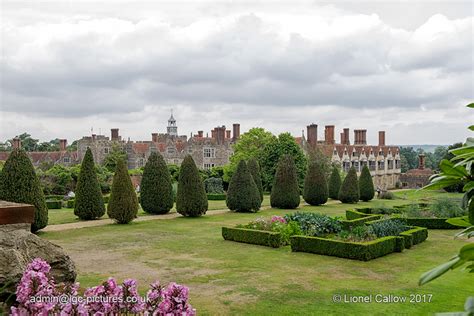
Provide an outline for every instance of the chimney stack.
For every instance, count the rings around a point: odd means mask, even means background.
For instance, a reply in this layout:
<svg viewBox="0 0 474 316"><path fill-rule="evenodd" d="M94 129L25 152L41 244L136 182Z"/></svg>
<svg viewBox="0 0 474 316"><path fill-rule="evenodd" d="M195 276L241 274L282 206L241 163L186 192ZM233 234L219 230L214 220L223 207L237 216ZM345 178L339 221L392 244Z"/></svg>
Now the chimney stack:
<svg viewBox="0 0 474 316"><path fill-rule="evenodd" d="M222 127L217 127L213 130L215 130L215 135L218 144L223 144L225 140L226 127L224 126L220 126Z"/></svg>
<svg viewBox="0 0 474 316"><path fill-rule="evenodd" d="M423 154L419 154L419 164L418 168L419 170L423 170L425 167L425 155Z"/></svg>
<svg viewBox="0 0 474 316"><path fill-rule="evenodd" d="M114 141L119 141L119 129L117 128L112 128L111 131L111 140Z"/></svg>
<svg viewBox="0 0 474 316"><path fill-rule="evenodd" d="M240 137L240 124L236 123L234 123L233 126L233 141L235 141L239 139Z"/></svg>
<svg viewBox="0 0 474 316"><path fill-rule="evenodd" d="M211 136L214 140L216 137L216 129L214 128L211 132Z"/></svg>
<svg viewBox="0 0 474 316"><path fill-rule="evenodd" d="M385 146L385 131L379 131L379 146Z"/></svg>
<svg viewBox="0 0 474 316"><path fill-rule="evenodd" d="M344 128L343 131L343 141L341 138L341 143L345 145L350 145L349 130L349 128Z"/></svg>
<svg viewBox="0 0 474 316"><path fill-rule="evenodd" d="M335 137L334 133L335 127L334 125L326 125L325 128L325 140L326 144L334 144L335 142Z"/></svg>
<svg viewBox="0 0 474 316"><path fill-rule="evenodd" d="M354 144L357 145L365 145L367 144L366 139L366 132L367 130L360 129L358 130L354 130L354 138L355 136Z"/></svg>
<svg viewBox="0 0 474 316"><path fill-rule="evenodd" d="M231 138L231 131L230 130L226 130L226 138L229 139Z"/></svg>
<svg viewBox="0 0 474 316"><path fill-rule="evenodd" d="M13 137L12 143L13 149L20 149L21 147L21 139L19 137L15 137L14 139Z"/></svg>
<svg viewBox="0 0 474 316"><path fill-rule="evenodd" d="M152 133L152 142L158 142L158 133Z"/></svg>
<svg viewBox="0 0 474 316"><path fill-rule="evenodd" d="M307 142L311 145L315 146L317 143L317 129L318 125L313 123L307 126Z"/></svg>
<svg viewBox="0 0 474 316"><path fill-rule="evenodd" d="M65 139L60 139L59 142L60 151L64 152L65 151L66 151L67 144L67 140Z"/></svg>
<svg viewBox="0 0 474 316"><path fill-rule="evenodd" d="M198 132L198 137L202 138L203 136L203 131L201 130L199 131Z"/></svg>
<svg viewBox="0 0 474 316"><path fill-rule="evenodd" d="M96 139L96 134L92 134L92 141L95 141Z"/></svg>

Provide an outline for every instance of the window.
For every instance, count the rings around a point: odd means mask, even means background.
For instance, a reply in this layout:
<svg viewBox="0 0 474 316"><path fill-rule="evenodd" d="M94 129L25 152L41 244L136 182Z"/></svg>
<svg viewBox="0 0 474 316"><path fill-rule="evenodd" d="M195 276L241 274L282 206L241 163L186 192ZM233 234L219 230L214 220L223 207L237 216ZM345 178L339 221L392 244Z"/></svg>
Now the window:
<svg viewBox="0 0 474 316"><path fill-rule="evenodd" d="M346 172L348 172L351 166L351 163L348 161L344 161L343 164L343 170Z"/></svg>
<svg viewBox="0 0 474 316"><path fill-rule="evenodd" d="M401 161L397 159L396 161L395 159L395 168L397 169L401 169Z"/></svg>
<svg viewBox="0 0 474 316"><path fill-rule="evenodd" d="M363 161L361 161L361 168L365 167L366 165L367 167L367 161L365 160Z"/></svg>
<svg viewBox="0 0 474 316"><path fill-rule="evenodd" d="M370 160L372 161L369 161L369 170L371 171L375 171L376 169L376 162L374 160Z"/></svg>
<svg viewBox="0 0 474 316"><path fill-rule="evenodd" d="M109 148L105 147L107 148L104 148L104 153L107 154L109 153Z"/></svg>
<svg viewBox="0 0 474 316"><path fill-rule="evenodd" d="M380 170L384 170L384 167L385 165L383 160L379 161L378 160L378 165L377 169Z"/></svg>
<svg viewBox="0 0 474 316"><path fill-rule="evenodd" d="M352 154L353 157L356 157L357 153L354 151Z"/></svg>
<svg viewBox="0 0 474 316"><path fill-rule="evenodd" d="M352 167L353 167L357 170L355 171L359 171L359 162L357 161L353 161L352 163Z"/></svg>
<svg viewBox="0 0 474 316"><path fill-rule="evenodd" d="M394 165L393 160L388 160L388 169L393 169L394 167Z"/></svg>
<svg viewBox="0 0 474 316"><path fill-rule="evenodd" d="M209 170L215 166L215 164L213 163L205 163L204 165L204 169L207 170Z"/></svg>
<svg viewBox="0 0 474 316"><path fill-rule="evenodd" d="M172 147L168 147L167 149L167 153L170 154L174 154L175 153L175 149Z"/></svg>
<svg viewBox="0 0 474 316"><path fill-rule="evenodd" d="M140 158L139 160L138 158L138 167L143 167L145 164L145 160L144 158Z"/></svg>
<svg viewBox="0 0 474 316"><path fill-rule="evenodd" d="M70 157L64 157L63 160L64 163L70 163Z"/></svg>
<svg viewBox="0 0 474 316"><path fill-rule="evenodd" d="M215 148L204 148L203 152L204 158L215 158Z"/></svg>

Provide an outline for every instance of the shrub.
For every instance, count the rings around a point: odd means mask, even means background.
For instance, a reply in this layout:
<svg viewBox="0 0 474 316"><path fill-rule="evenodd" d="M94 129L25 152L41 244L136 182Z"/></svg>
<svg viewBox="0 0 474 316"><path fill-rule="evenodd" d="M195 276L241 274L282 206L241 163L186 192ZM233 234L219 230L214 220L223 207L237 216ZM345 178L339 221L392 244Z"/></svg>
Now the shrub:
<svg viewBox="0 0 474 316"><path fill-rule="evenodd" d="M39 181L37 177L33 166L25 151L17 149L14 149L10 154L3 168L0 178L0 200L2 200L19 203L24 203L34 205L35 209L35 216L34 221L31 226L31 231L35 232L47 226L48 222L48 210L45 201L44 195L41 189Z"/></svg>
<svg viewBox="0 0 474 316"><path fill-rule="evenodd" d="M381 215L366 215L366 216L348 220L339 219L340 224L344 230L349 230L357 226L362 226L371 221L378 220L381 218Z"/></svg>
<svg viewBox="0 0 474 316"><path fill-rule="evenodd" d="M368 167L365 165L362 169L361 174L359 180L360 200L365 201L369 201L373 199L375 193L374 188L373 180Z"/></svg>
<svg viewBox="0 0 474 316"><path fill-rule="evenodd" d="M67 200L66 203L66 208L74 208L75 206L75 199L69 199L71 200Z"/></svg>
<svg viewBox="0 0 474 316"><path fill-rule="evenodd" d="M90 148L88 148L82 162L80 171L76 187L75 198L75 203L74 214L83 220L90 220L102 217L105 213L105 207L100 186L94 165L93 155Z"/></svg>
<svg viewBox="0 0 474 316"><path fill-rule="evenodd" d="M208 178L204 181L206 192L209 194L222 194L224 193L223 182L221 178L211 177L209 178Z"/></svg>
<svg viewBox="0 0 474 316"><path fill-rule="evenodd" d="M321 164L313 162L308 167L304 183L303 197L306 202L311 205L320 205L326 203L328 199L328 187L325 174L322 168Z"/></svg>
<svg viewBox="0 0 474 316"><path fill-rule="evenodd" d="M62 207L62 201L58 200L47 200L46 203L47 208L50 209L61 209Z"/></svg>
<svg viewBox="0 0 474 316"><path fill-rule="evenodd" d="M458 229L462 227L460 227L447 222L445 218L413 218L409 217L411 218L400 218L400 220L410 226L424 227L430 229Z"/></svg>
<svg viewBox="0 0 474 316"><path fill-rule="evenodd" d="M225 193L219 194L212 194L208 193L207 195L207 199L210 200L226 200L226 195Z"/></svg>
<svg viewBox="0 0 474 316"><path fill-rule="evenodd" d="M163 158L160 154L153 152L149 157L144 169L140 189L140 204L145 212L153 214L165 214L169 212L173 206L174 202L172 183L171 177L167 166Z"/></svg>
<svg viewBox="0 0 474 316"><path fill-rule="evenodd" d="M204 185L194 161L190 155L187 155L184 159L180 169L179 179L177 192L176 205L177 212L184 216L196 217L205 214L208 208L208 202Z"/></svg>
<svg viewBox="0 0 474 316"><path fill-rule="evenodd" d="M368 241L376 239L377 237L370 228L369 226L364 225L360 225L358 226L354 226L353 228L352 226L350 230L343 230L337 234L337 238L346 241L357 242Z"/></svg>
<svg viewBox="0 0 474 316"><path fill-rule="evenodd" d="M328 190L328 194L331 199L333 199L337 200L339 197L339 193L341 185L341 177L339 173L339 170L335 167L333 167L329 181Z"/></svg>
<svg viewBox="0 0 474 316"><path fill-rule="evenodd" d="M460 203L455 200L447 198L441 198L436 200L431 204L430 209L433 215L439 218L447 218L458 217L463 216L467 214L467 212L461 208Z"/></svg>
<svg viewBox="0 0 474 316"><path fill-rule="evenodd" d="M284 217L287 222L291 222L292 221L297 222L302 231L305 235L314 236L325 236L332 233L338 233L342 228L341 223L337 220L330 217L326 215L315 213L309 213L298 212L291 214L286 214Z"/></svg>
<svg viewBox="0 0 474 316"><path fill-rule="evenodd" d="M408 228L402 221L398 220L387 220L383 221L378 221L371 224L370 226L374 234L378 237L392 236L396 236L400 234L402 232L407 230Z"/></svg>
<svg viewBox="0 0 474 316"><path fill-rule="evenodd" d="M116 170L113 178L112 189L109 202L107 206L107 213L110 218L115 220L118 224L127 224L137 217L138 207L138 200L124 160L116 160Z"/></svg>
<svg viewBox="0 0 474 316"><path fill-rule="evenodd" d="M263 188L261 175L260 171L260 167L258 162L255 158L251 158L248 162L247 166L259 191L261 201L263 201Z"/></svg>
<svg viewBox="0 0 474 316"><path fill-rule="evenodd" d="M357 203L359 200L359 187L356 170L353 166L349 171L344 180L341 186L339 194L339 200L343 203Z"/></svg>
<svg viewBox="0 0 474 316"><path fill-rule="evenodd" d="M222 227L222 235L225 240L227 240L266 246L277 248L281 246L281 234L278 232L266 231L249 229L241 228L236 228Z"/></svg>
<svg viewBox="0 0 474 316"><path fill-rule="evenodd" d="M226 203L228 208L233 211L242 212L256 212L260 209L261 201L260 194L251 174L248 169L245 161L241 160L238 165L236 170L230 181L227 193Z"/></svg>
<svg viewBox="0 0 474 316"><path fill-rule="evenodd" d="M300 202L300 194L298 182L296 169L293 158L289 155L285 155L279 160L271 192L270 201L271 206L277 208L281 208L294 209L298 207Z"/></svg>
<svg viewBox="0 0 474 316"><path fill-rule="evenodd" d="M389 191L385 191L381 192L378 198L380 199L384 199L391 200L395 199L395 195L391 192Z"/></svg>
<svg viewBox="0 0 474 316"><path fill-rule="evenodd" d="M411 246L418 244L422 242L427 239L428 235L428 231L427 228L421 227L410 227L409 229L400 233L399 235L405 239L405 248L411 248Z"/></svg>

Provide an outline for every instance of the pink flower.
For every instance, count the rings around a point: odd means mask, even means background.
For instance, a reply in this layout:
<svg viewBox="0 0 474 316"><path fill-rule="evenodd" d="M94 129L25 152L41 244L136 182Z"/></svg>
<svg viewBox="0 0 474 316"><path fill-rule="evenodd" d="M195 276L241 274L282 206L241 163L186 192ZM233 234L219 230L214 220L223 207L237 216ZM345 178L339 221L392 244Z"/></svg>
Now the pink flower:
<svg viewBox="0 0 474 316"><path fill-rule="evenodd" d="M274 215L273 217L272 215L271 221L272 223L276 222L280 222L281 223L286 224L286 220L283 217Z"/></svg>

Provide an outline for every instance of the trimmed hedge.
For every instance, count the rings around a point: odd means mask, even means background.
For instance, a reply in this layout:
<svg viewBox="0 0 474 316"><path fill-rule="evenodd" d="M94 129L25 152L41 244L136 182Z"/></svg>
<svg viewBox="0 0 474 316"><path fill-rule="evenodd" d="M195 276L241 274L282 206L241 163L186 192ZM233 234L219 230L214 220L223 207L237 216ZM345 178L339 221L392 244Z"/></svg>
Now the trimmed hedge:
<svg viewBox="0 0 474 316"><path fill-rule="evenodd" d="M457 229L461 228L461 227L454 225L451 224L447 222L448 218L397 218L399 219L407 224L407 225L412 226L424 227L430 229Z"/></svg>
<svg viewBox="0 0 474 316"><path fill-rule="evenodd" d="M426 240L428 236L428 229L423 227L410 227L412 228L408 230L401 233L400 232L400 236L404 238L405 242L405 248L408 249L412 247L412 246L420 243Z"/></svg>
<svg viewBox="0 0 474 316"><path fill-rule="evenodd" d="M109 203L110 197L110 195L106 195L108 196L103 196L103 198L104 204L105 204Z"/></svg>
<svg viewBox="0 0 474 316"><path fill-rule="evenodd" d="M226 195L225 193L219 194L208 193L207 195L207 199L210 200L226 200Z"/></svg>
<svg viewBox="0 0 474 316"><path fill-rule="evenodd" d="M336 257L366 261L370 260L395 252L402 252L405 244L403 237L395 236L390 236L381 238L368 242L347 242L317 237L295 236L290 237L291 243L291 248L293 252L305 252L323 255L336 256Z"/></svg>
<svg viewBox="0 0 474 316"><path fill-rule="evenodd" d="M61 209L62 207L62 201L58 200L47 200L46 203L47 208L50 209Z"/></svg>
<svg viewBox="0 0 474 316"><path fill-rule="evenodd" d="M265 246L276 248L281 247L282 241L280 233L276 232L258 230L239 228L222 227L222 235L225 240L240 242Z"/></svg>
<svg viewBox="0 0 474 316"><path fill-rule="evenodd" d="M71 200L67 200L66 203L66 208L74 208L75 204L75 199L69 199Z"/></svg>
<svg viewBox="0 0 474 316"><path fill-rule="evenodd" d="M367 216L355 219L339 220L344 230L350 230L351 227L363 225L367 223L368 222L378 220L381 218L381 215L365 215Z"/></svg>
<svg viewBox="0 0 474 316"><path fill-rule="evenodd" d="M45 198L47 200L63 200L64 198L64 196L62 195L46 195Z"/></svg>
<svg viewBox="0 0 474 316"><path fill-rule="evenodd" d="M363 218L368 216L372 213L367 213L360 210L362 209L353 209L351 210L346 210L346 216L347 220L351 220ZM370 212L370 209L368 209L369 211Z"/></svg>

